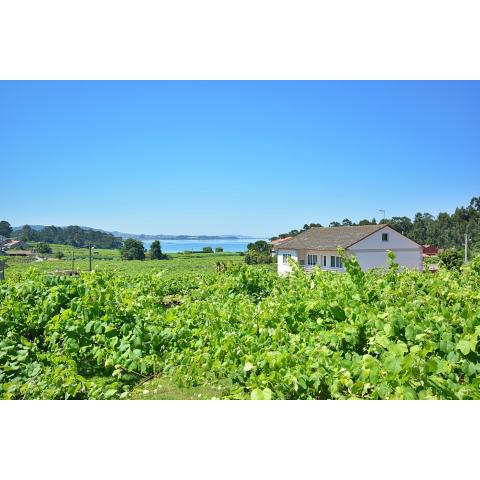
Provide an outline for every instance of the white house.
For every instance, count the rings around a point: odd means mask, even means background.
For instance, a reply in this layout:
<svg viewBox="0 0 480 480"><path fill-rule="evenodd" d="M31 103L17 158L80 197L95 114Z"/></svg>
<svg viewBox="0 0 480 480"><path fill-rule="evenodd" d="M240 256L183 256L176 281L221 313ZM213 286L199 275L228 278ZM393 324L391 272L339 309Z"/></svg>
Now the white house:
<svg viewBox="0 0 480 480"><path fill-rule="evenodd" d="M396 261L401 267L422 270L422 247L412 240L399 233L387 225L366 225L362 226L338 227L325 228L321 227L313 227L278 245L277 250L278 273L282 275L292 270L288 260L293 259L297 261L301 267L309 271L316 265L323 270L340 271L344 270L343 264L337 252L338 247L344 248L347 254L353 254L364 271L373 268L386 268L387 250L394 252L396 256Z"/></svg>

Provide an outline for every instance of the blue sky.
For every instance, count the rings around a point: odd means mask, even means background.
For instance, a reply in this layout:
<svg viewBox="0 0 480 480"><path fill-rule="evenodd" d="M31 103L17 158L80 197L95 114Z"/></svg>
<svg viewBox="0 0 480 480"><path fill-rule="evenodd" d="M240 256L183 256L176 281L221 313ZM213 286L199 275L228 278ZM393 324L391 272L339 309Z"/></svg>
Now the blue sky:
<svg viewBox="0 0 480 480"><path fill-rule="evenodd" d="M0 188L0 217L15 225L30 224L81 225L136 233L245 234L268 236L316 221L326 225L333 220L381 217L377 209L385 209L388 216L413 215L418 211L436 214L468 203L471 197L480 195L480 82L113 82L0 82L0 165L3 179Z"/></svg>

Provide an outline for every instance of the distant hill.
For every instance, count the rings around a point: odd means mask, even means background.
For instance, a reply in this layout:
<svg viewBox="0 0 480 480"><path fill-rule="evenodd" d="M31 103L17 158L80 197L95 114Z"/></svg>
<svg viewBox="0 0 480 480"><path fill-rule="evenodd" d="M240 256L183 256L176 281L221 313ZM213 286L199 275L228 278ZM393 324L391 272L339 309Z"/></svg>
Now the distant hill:
<svg viewBox="0 0 480 480"><path fill-rule="evenodd" d="M249 236L231 234L225 235L176 235L160 234L156 235L144 234L135 234L116 231L108 231L91 227L81 226L80 229L97 231L111 234L116 237L127 238L134 238L140 240L151 240L155 239L166 240L240 240L258 238ZM33 230L40 231L44 229L46 225L29 225ZM12 227L14 233L15 232L21 230L23 226Z"/></svg>

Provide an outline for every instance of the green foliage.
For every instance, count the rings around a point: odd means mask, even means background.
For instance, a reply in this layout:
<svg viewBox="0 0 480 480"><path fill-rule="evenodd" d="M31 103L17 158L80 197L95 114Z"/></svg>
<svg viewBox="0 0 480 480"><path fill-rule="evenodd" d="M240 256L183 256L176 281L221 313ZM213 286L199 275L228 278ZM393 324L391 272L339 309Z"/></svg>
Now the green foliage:
<svg viewBox="0 0 480 480"><path fill-rule="evenodd" d="M463 258L462 254L459 250L453 249L448 249L444 251L439 253L438 257L443 265L448 269L459 269L463 263Z"/></svg>
<svg viewBox="0 0 480 480"><path fill-rule="evenodd" d="M203 247L202 252L205 253L213 253L213 251L212 247L208 246L207 247Z"/></svg>
<svg viewBox="0 0 480 480"><path fill-rule="evenodd" d="M60 259L64 258L65 255L63 251L59 251L55 253L55 257L58 259Z"/></svg>
<svg viewBox="0 0 480 480"><path fill-rule="evenodd" d="M85 273L78 277L60 277L33 273L8 277L0 286L0 398L122 398L128 395L132 387L150 375L161 375L187 387L222 383L221 397L247 399L395 399L480 399L480 356L478 350L480 331L480 261L478 257L459 270L441 269L435 274L399 270L393 255L389 255L388 272L362 271L354 257L344 257L345 274L315 270L310 275L297 268L292 275L280 277L268 269L234 264L224 271L167 278L159 273L126 275L104 272Z"/></svg>
<svg viewBox="0 0 480 480"><path fill-rule="evenodd" d="M11 236L12 230L10 223L4 220L2 221L0 221L0 235L8 238L9 237Z"/></svg>
<svg viewBox="0 0 480 480"><path fill-rule="evenodd" d="M247 250L250 251L254 251L260 254L271 254L271 244L263 240L259 240L255 242L247 244Z"/></svg>
<svg viewBox="0 0 480 480"><path fill-rule="evenodd" d="M110 233L97 230L87 229L77 226L60 227L52 226L47 226L40 230L36 230L28 225L24 225L20 232L20 238L24 241L30 241L73 245L79 247L87 245L91 243L97 248L119 248L122 244L121 238L115 237Z"/></svg>
<svg viewBox="0 0 480 480"><path fill-rule="evenodd" d="M247 246L247 251L245 255L245 263L250 264L267 264L272 262L272 258L271 253L272 249L271 244L263 240L259 240L254 243L249 243Z"/></svg>
<svg viewBox="0 0 480 480"><path fill-rule="evenodd" d="M248 250L246 254L245 255L245 263L250 265L257 264L265 264L272 263L272 256L269 254L264 253L260 253L254 250Z"/></svg>
<svg viewBox="0 0 480 480"><path fill-rule="evenodd" d="M36 251L41 254L48 254L52 253L52 250L49 244L43 242L39 242L36 247Z"/></svg>
<svg viewBox="0 0 480 480"><path fill-rule="evenodd" d="M223 248L221 247L216 247L215 250L216 253L219 253L223 252Z"/></svg>
<svg viewBox="0 0 480 480"><path fill-rule="evenodd" d="M150 248L150 256L151 260L159 260L165 257L162 254L160 242L158 240L154 240L151 245Z"/></svg>
<svg viewBox="0 0 480 480"><path fill-rule="evenodd" d="M124 244L121 249L121 255L123 259L130 260L145 260L145 250L144 246L142 242L138 240L132 238L125 240Z"/></svg>

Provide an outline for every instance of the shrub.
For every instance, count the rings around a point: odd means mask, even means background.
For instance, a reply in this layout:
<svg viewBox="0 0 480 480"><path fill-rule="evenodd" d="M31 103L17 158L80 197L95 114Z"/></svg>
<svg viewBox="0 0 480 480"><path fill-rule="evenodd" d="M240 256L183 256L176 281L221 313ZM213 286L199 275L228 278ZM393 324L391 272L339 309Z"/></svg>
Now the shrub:
<svg viewBox="0 0 480 480"><path fill-rule="evenodd" d="M461 252L457 250L452 248L438 254L438 257L442 263L446 268L450 270L455 269L459 269L463 263L463 257Z"/></svg>
<svg viewBox="0 0 480 480"><path fill-rule="evenodd" d="M145 250L142 242L138 240L134 239L126 239L123 246L121 249L121 255L123 259L130 260L145 260Z"/></svg>
<svg viewBox="0 0 480 480"><path fill-rule="evenodd" d="M216 253L219 253L224 251L222 247L216 247L215 250Z"/></svg>
<svg viewBox="0 0 480 480"><path fill-rule="evenodd" d="M247 246L247 251L245 255L245 263L250 264L267 264L272 262L271 251L271 246L268 242L261 240L254 243L249 243Z"/></svg>
<svg viewBox="0 0 480 480"><path fill-rule="evenodd" d="M58 252L56 252L55 256L57 259L61 259L65 256L64 253L65 252L60 251Z"/></svg>
<svg viewBox="0 0 480 480"><path fill-rule="evenodd" d="M267 264L272 262L272 258L270 254L262 253L257 252L253 250L249 250L245 255L245 263L250 264Z"/></svg>
<svg viewBox="0 0 480 480"><path fill-rule="evenodd" d="M46 243L42 242L38 244L36 248L37 252L41 254L48 254L52 253L52 251L51 246Z"/></svg>
<svg viewBox="0 0 480 480"><path fill-rule="evenodd" d="M203 247L202 252L205 253L213 253L213 251L212 247L208 246L207 247Z"/></svg>
<svg viewBox="0 0 480 480"><path fill-rule="evenodd" d="M159 260L165 257L164 256L163 254L162 254L160 242L158 240L154 240L151 245L150 248L150 256L151 260Z"/></svg>

